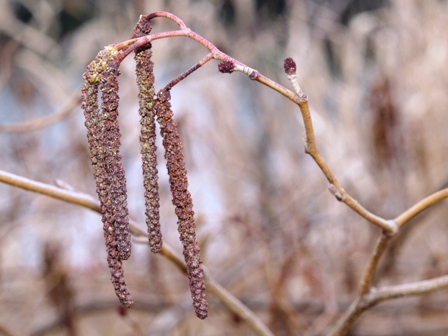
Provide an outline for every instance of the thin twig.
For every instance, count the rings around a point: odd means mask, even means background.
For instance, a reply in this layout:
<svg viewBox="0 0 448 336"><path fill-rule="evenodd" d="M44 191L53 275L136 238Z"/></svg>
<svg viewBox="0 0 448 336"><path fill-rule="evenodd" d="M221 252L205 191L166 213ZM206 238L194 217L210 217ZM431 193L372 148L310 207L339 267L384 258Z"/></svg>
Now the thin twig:
<svg viewBox="0 0 448 336"><path fill-rule="evenodd" d="M98 201L95 200L92 196L82 193L59 188L54 186L39 182L30 179L6 172L0 170L0 182L2 182L17 187L45 195L54 198L70 203L83 206L99 213L101 213L101 209Z"/></svg>
<svg viewBox="0 0 448 336"><path fill-rule="evenodd" d="M448 288L448 275L445 275L431 279L410 283L384 287L372 290L366 297L366 302L371 305L376 304L383 301L397 298L406 297L425 294L446 288Z"/></svg>
<svg viewBox="0 0 448 336"><path fill-rule="evenodd" d="M211 278L207 276L206 281L207 290L221 300L221 302L225 305L240 318L248 324L257 335L273 336L274 335L260 319L246 306L239 300L224 288Z"/></svg>
<svg viewBox="0 0 448 336"><path fill-rule="evenodd" d="M383 301L399 298L425 294L442 289L448 288L448 276L442 276L433 279L400 285L383 287L378 289L372 288L370 292L356 298L349 308L328 334L332 336L341 336L346 335L352 326L363 313L374 306Z"/></svg>
<svg viewBox="0 0 448 336"><path fill-rule="evenodd" d="M352 326L365 310L360 308L361 304L362 297L358 296L343 315L338 321L334 327L326 335L333 336L341 336L346 335Z"/></svg>
<svg viewBox="0 0 448 336"><path fill-rule="evenodd" d="M379 261L381 257L387 248L388 244L392 237L384 233L382 233L375 247L363 276L361 282L359 293L361 295L368 293L371 287L373 279L377 269Z"/></svg>
<svg viewBox="0 0 448 336"><path fill-rule="evenodd" d="M81 98L79 91L80 90L76 90L67 100L64 104L59 111L50 115L44 117L29 121L21 123L7 124L0 124L0 132L5 133L19 133L28 132L44 128L56 123L65 118L80 104Z"/></svg>
<svg viewBox="0 0 448 336"><path fill-rule="evenodd" d="M398 232L398 226L393 221L389 221L378 216L370 212L349 195L342 187L317 148L309 105L307 95L301 91L295 93L301 99L298 104L301 111L305 129L305 137L304 142L305 148L305 152L311 156L325 175L330 184L330 190L338 200L344 203L364 218L374 224L378 226L390 234L393 235Z"/></svg>
<svg viewBox="0 0 448 336"><path fill-rule="evenodd" d="M80 205L96 212L101 213L99 202L89 195L82 193L59 188L9 173L0 170L0 182L4 183L30 191L35 192L70 203ZM248 324L257 335L262 336L274 336L260 319L246 306L234 296L220 285L206 272L206 282L207 288L211 293L221 300L225 306ZM175 264L185 275L186 273L186 268L185 264L168 244L164 244L159 253ZM131 233L135 236L140 237L145 237L145 243L148 243L147 238L147 234L136 225L132 220L130 224Z"/></svg>
<svg viewBox="0 0 448 336"><path fill-rule="evenodd" d="M381 257L386 249L391 238L391 236L383 232L379 238L360 282L360 287L357 296L348 309L339 319L329 334L334 336L345 335L351 327L368 307L366 306L364 297L371 291L371 285L378 266L379 261Z"/></svg>
<svg viewBox="0 0 448 336"><path fill-rule="evenodd" d="M400 228L402 226L417 215L431 206L444 199L448 197L448 188L446 188L436 192L420 201L397 217L394 220Z"/></svg>
<svg viewBox="0 0 448 336"><path fill-rule="evenodd" d="M214 54L210 53L207 55L200 61L191 67L176 78L169 82L161 91L168 91L170 90L181 81L198 69L209 61L213 58L213 55Z"/></svg>
<svg viewBox="0 0 448 336"><path fill-rule="evenodd" d="M157 17L162 17L167 18L175 22L179 25L180 29L184 29L187 28L184 22L179 18L173 14L172 13L161 11L157 11L159 12L154 12L146 16L147 19L150 20Z"/></svg>
<svg viewBox="0 0 448 336"><path fill-rule="evenodd" d="M120 59L125 58L129 53L150 43L155 40L168 37L183 36L191 38L201 44L208 49L215 59L223 61L232 62L235 66L235 70L242 72L248 75L250 79L257 81L280 93L298 105L302 113L306 133L305 144L306 152L313 158L329 181L337 190L341 195L341 201L343 202L360 215L372 223L378 226L390 234L396 234L399 228L393 221L389 221L378 216L370 212L361 205L354 199L341 187L334 174L317 149L307 95L301 91L295 93L279 84L266 77L260 73L219 50L215 45L200 35L192 31L184 25L182 29L177 31L172 31L145 36L133 39L114 45L117 50L121 50ZM176 18L173 15L165 12L158 12L153 14L150 18L161 17L165 17Z"/></svg>
<svg viewBox="0 0 448 336"><path fill-rule="evenodd" d="M208 269L203 269L206 276L205 282L208 292L212 294L219 299L227 308L233 312L240 318L248 324L257 335L272 336L274 335L261 320L246 306L232 294L213 279L210 275ZM181 257L180 257L174 252L173 248L166 244L165 243L159 253L168 259L174 264L175 264L182 273L187 274L186 266ZM140 243L148 244L147 239L138 239L139 244Z"/></svg>

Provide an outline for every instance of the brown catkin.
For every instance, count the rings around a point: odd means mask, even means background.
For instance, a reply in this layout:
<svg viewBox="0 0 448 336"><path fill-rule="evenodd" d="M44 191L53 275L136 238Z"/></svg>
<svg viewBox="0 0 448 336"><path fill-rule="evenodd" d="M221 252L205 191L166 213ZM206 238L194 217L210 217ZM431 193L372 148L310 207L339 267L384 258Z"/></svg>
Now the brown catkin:
<svg viewBox="0 0 448 336"><path fill-rule="evenodd" d="M116 293L120 300L125 306L130 307L133 305L133 300L126 286L121 260L119 256L118 240L115 234L115 218L114 203L111 199L113 184L110 168L107 167L106 154L106 139L104 129L104 119L100 117L98 102L98 91L101 80L100 79L107 67L109 62L113 60L116 52L113 48L107 47L99 53L97 57L88 66L83 76L82 97L82 107L84 111L85 119L85 125L87 129L87 136L96 186L96 190L100 200L102 215L103 228L106 245L107 259L111 275L111 280Z"/></svg>
<svg viewBox="0 0 448 336"><path fill-rule="evenodd" d="M145 49L137 50L135 54L137 83L139 90L139 109L141 129L140 142L141 146L142 166L145 193L144 194L146 210L145 209L147 227L150 247L153 253L159 252L163 245L160 223L159 207L160 207L156 150L156 136L155 113L153 104L154 92L154 76L153 71L154 65L151 59L152 52L150 44ZM142 17L134 30L133 38L139 37L149 33L151 29L150 23Z"/></svg>
<svg viewBox="0 0 448 336"><path fill-rule="evenodd" d="M127 205L127 195L125 173L121 162L122 158L119 152L121 134L120 134L118 122L118 106L119 102L118 89L119 61L115 59L108 61L105 69L100 76L101 90L102 94L100 99L102 100L100 118L103 124L103 142L105 154L105 166L110 178L110 186L109 199L112 203L114 235L117 242L117 248L120 260L125 260L129 258L131 253L131 238Z"/></svg>
<svg viewBox="0 0 448 336"><path fill-rule="evenodd" d="M173 119L173 113L171 109L170 96L170 91L161 91L158 95L154 106L163 139L163 145L165 149L165 155L171 190L173 197L172 201L175 208L175 212L178 218L178 229L183 247L183 252L187 268L187 272L193 304L197 316L202 319L207 318L207 309L208 305L205 294L204 274L201 264L200 249L196 239L193 206L191 195L188 190L188 183L187 174L183 152L183 147L176 123Z"/></svg>

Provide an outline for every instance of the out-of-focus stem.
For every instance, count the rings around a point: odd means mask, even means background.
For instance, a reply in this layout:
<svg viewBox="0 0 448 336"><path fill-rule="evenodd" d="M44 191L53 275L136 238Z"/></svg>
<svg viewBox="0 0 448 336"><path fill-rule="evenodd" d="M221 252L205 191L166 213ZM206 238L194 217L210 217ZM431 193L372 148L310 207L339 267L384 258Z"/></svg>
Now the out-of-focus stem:
<svg viewBox="0 0 448 336"><path fill-rule="evenodd" d="M424 294L443 289L448 287L448 275L444 275L446 276L442 276L428 280L419 281L417 282L385 287L374 289L366 296L366 301L370 304L376 304L383 301L397 298L406 297Z"/></svg>
<svg viewBox="0 0 448 336"><path fill-rule="evenodd" d="M3 171L0 171L0 182L31 191L64 201L66 202L83 206L99 213L101 213L101 209L98 201L91 196L83 193L64 189L36 181L20 176Z"/></svg>
<svg viewBox="0 0 448 336"><path fill-rule="evenodd" d="M372 288L369 292L364 295L359 295L344 314L339 320L334 327L328 334L332 336L342 336L347 334L352 326L365 311L383 301L404 297L426 294L435 291L447 288L448 286L448 276L442 276L433 279L399 285L380 288Z"/></svg>
<svg viewBox="0 0 448 336"><path fill-rule="evenodd" d="M446 188L436 192L420 201L410 208L394 219L395 223L400 227L402 226L417 215L431 206L444 199L448 197L448 188Z"/></svg>
<svg viewBox="0 0 448 336"><path fill-rule="evenodd" d="M298 103L304 123L305 129L305 137L304 142L305 148L305 152L312 157L322 171L329 182L330 186L333 190L332 192L338 200L344 203L360 215L372 223L378 226L390 234L393 235L398 232L398 226L392 221L386 220L370 212L349 195L342 187L332 171L320 153L317 147L314 132L308 101L306 94L302 92L296 92L298 98L300 93L301 100Z"/></svg>
<svg viewBox="0 0 448 336"><path fill-rule="evenodd" d="M35 192L70 203L83 206L101 214L101 208L98 201L89 195L56 187L9 173L0 170L0 182L24 189L30 191ZM224 288L217 283L205 270L207 289L214 295L230 310L247 323L256 334L260 336L274 336L266 326L250 309ZM186 265L168 244L164 244L159 253L175 264L185 275L186 273ZM130 221L130 225L131 233L137 237L145 237L145 243L148 244L147 238L147 234L137 226L136 222Z"/></svg>
<svg viewBox="0 0 448 336"><path fill-rule="evenodd" d="M387 248L389 242L391 238L389 235L382 233L375 247L370 259L367 267L365 271L361 280L360 288L359 293L362 295L368 293L371 287L374 276L376 272L379 261L384 252Z"/></svg>
<svg viewBox="0 0 448 336"><path fill-rule="evenodd" d="M56 123L67 117L75 108L79 106L81 99L80 95L79 90L77 90L71 94L71 95L64 104L57 112L47 116L33 120L21 123L0 124L0 133L20 133L33 131L41 129Z"/></svg>

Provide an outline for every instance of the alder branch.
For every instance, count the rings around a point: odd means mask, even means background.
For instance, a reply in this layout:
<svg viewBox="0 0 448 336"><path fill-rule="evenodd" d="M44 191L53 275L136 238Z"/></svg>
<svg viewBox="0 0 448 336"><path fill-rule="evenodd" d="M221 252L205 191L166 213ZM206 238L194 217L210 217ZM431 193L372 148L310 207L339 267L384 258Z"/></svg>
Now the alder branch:
<svg viewBox="0 0 448 336"><path fill-rule="evenodd" d="M30 191L38 193L73 204L80 205L101 214L100 203L89 195L80 192L59 188L54 186L39 182L0 170L0 182ZM225 306L248 324L257 335L262 336L273 336L272 332L266 326L251 310L212 278L207 270L205 270L207 290L221 301ZM168 244L164 243L159 253L169 260L179 269L186 275L186 265ZM130 226L131 232L135 237L144 237L144 242L148 245L147 233L141 229L134 221L130 220ZM143 242L137 238L135 242Z"/></svg>
<svg viewBox="0 0 448 336"><path fill-rule="evenodd" d="M176 78L174 79L170 82L162 89L159 91L169 91L176 85L181 81L198 69L208 62L213 58L213 55L211 52L200 61L191 67Z"/></svg>
<svg viewBox="0 0 448 336"><path fill-rule="evenodd" d="M338 201L342 202L368 221L380 227L383 231L374 249L360 282L359 293L349 308L336 324L330 335L345 335L363 312L382 301L407 296L423 294L448 287L448 276L444 276L414 283L385 287L377 289L372 287L373 280L381 257L387 248L393 236L397 234L400 228L419 213L443 199L448 197L448 188L435 193L422 200L404 212L393 220L387 220L368 211L344 190L318 149L307 96L298 85L295 64L290 63L290 68L286 71L294 89L293 92L256 71L219 50L216 46L200 35L192 31L175 15L165 12L156 12L140 18L148 21L158 17L167 18L175 22L179 26L179 30L165 32L138 37L112 46L119 51L118 59L119 63L133 51L149 46L152 41L164 38L180 36L191 38L208 49L209 53L199 62L171 82L163 90L168 91L174 86L200 67L213 59L220 60L229 64L229 72L238 71L244 73L250 78L278 92L299 106L303 119L305 131L304 142L305 152L311 156L326 177L329 183L329 189ZM102 212L98 202L90 196L73 191L58 188L0 171L0 181L15 186L86 207L98 212ZM272 335L268 328L259 320L257 316L236 298L212 279L206 270L206 281L208 290L221 300L225 305L243 320L259 335ZM164 245L160 252L165 257L175 264L182 272L186 274L186 265L174 252L170 246ZM144 237L147 245L147 234L131 221L130 229L137 242L142 242Z"/></svg>
<svg viewBox="0 0 448 336"><path fill-rule="evenodd" d="M67 117L80 104L81 100L81 96L79 90L74 91L71 95L60 109L60 110L50 115L40 118L22 123L0 124L0 133L20 133L38 130L54 124Z"/></svg>
<svg viewBox="0 0 448 336"><path fill-rule="evenodd" d="M448 275L427 280L411 283L379 288L372 288L369 292L362 296L358 296L332 330L327 334L333 336L341 336L346 335L352 326L363 313L379 303L387 300L425 294L443 289L448 288Z"/></svg>
<svg viewBox="0 0 448 336"><path fill-rule="evenodd" d="M207 291L211 293L220 300L227 308L233 312L244 321L255 331L257 335L269 335L273 336L272 332L267 327L253 312L232 294L223 287L211 277L208 270L204 266L204 272L206 276L205 283L206 283ZM160 252L158 252L171 261L182 273L187 274L186 266L181 257L177 255L172 247L164 243ZM141 239L136 238L135 241L136 242L148 245L147 238Z"/></svg>
<svg viewBox="0 0 448 336"><path fill-rule="evenodd" d="M369 304L376 304L383 301L397 298L413 296L425 294L429 293L446 288L448 288L448 275L445 275L431 279L410 283L392 286L383 287L372 290L366 297L366 302Z"/></svg>
<svg viewBox="0 0 448 336"><path fill-rule="evenodd" d="M259 73L259 72L251 68L239 61L221 51L212 43L197 33L192 31L181 20L171 13L163 12L156 12L146 17L150 19L161 17L168 18L178 23L181 28L180 30L163 32L144 36L132 39L113 45L117 50L122 51L118 58L121 60L135 50L149 45L152 41L165 38L182 36L190 38L201 44L210 51L214 59L224 61L228 61L234 63L236 66L235 71L239 71L247 74L250 78L263 84L280 93L292 101L298 104L302 101L301 98L285 87Z"/></svg>
<svg viewBox="0 0 448 336"><path fill-rule="evenodd" d="M346 335L349 330L353 325L361 316L364 312L380 302L391 299L416 295L421 295L448 287L448 276L444 276L428 280L413 283L377 288L372 287L372 282L378 266L379 260L387 248L392 238L393 237L383 231L375 247L361 280L359 291L357 296L348 309L340 318L332 330L329 335L337 336Z"/></svg>
<svg viewBox="0 0 448 336"><path fill-rule="evenodd" d="M341 187L334 174L319 152L317 148L311 116L308 104L308 98L306 94L301 91L295 93L244 64L221 51L212 43L200 35L192 31L184 25L182 21L172 14L164 12L156 12L147 17L151 19L158 17L162 17L169 18L179 23L181 30L159 33L136 38L114 45L117 50L121 51L119 58L123 59L130 53L136 49L149 45L152 41L163 38L181 36L188 37L196 41L208 49L212 55L214 59L234 63L234 71L239 71L245 73L249 78L267 86L283 95L298 105L301 111L304 122L306 135L305 142L305 151L313 158L329 181L336 189L341 196L339 199L356 212L369 221L391 234L396 234L398 231L398 227L394 222L386 220L368 211L354 199Z"/></svg>
<svg viewBox="0 0 448 336"><path fill-rule="evenodd" d="M334 174L320 153L317 147L311 115L308 103L308 97L300 88L297 81L296 72L296 67L295 62L290 58L285 59L285 70L297 96L301 99L296 102L300 108L305 128L305 138L303 139L305 147L305 152L312 157L322 171L330 184L329 187L330 192L335 196L337 200L343 202L360 215L367 220L393 235L397 233L399 228L393 221L386 220L370 212L361 205L346 192L342 187Z"/></svg>
<svg viewBox="0 0 448 336"><path fill-rule="evenodd" d="M329 334L335 336L345 335L365 310L366 310L371 306L365 306L364 298L371 290L371 286L381 257L387 248L392 237L384 232L383 231L375 246L367 266L361 279L357 296L348 309L340 318Z"/></svg>
<svg viewBox="0 0 448 336"><path fill-rule="evenodd" d="M70 190L60 188L47 184L39 182L20 176L0 170L0 182L24 189L30 191L38 193L57 199L70 203L82 206L97 212L101 213L99 202L91 196L86 194Z"/></svg>
<svg viewBox="0 0 448 336"><path fill-rule="evenodd" d="M370 259L367 267L363 275L361 280L360 285L359 295L363 295L369 292L373 281L374 276L376 272L378 265L380 259L387 248L390 241L391 237L383 232L378 240Z"/></svg>
<svg viewBox="0 0 448 336"><path fill-rule="evenodd" d="M409 221L420 213L425 210L431 206L448 197L448 188L446 188L436 192L420 201L410 208L394 219L394 222L400 227L407 223Z"/></svg>

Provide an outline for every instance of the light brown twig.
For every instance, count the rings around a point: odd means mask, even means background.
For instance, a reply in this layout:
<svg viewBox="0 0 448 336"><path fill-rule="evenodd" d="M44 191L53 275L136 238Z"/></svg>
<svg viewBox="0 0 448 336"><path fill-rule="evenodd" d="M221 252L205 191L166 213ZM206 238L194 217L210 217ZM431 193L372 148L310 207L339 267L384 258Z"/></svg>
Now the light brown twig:
<svg viewBox="0 0 448 336"><path fill-rule="evenodd" d="M35 192L70 203L83 206L96 212L101 213L99 202L89 195L82 193L59 188L9 173L0 170L0 182L4 183L30 191ZM266 326L255 314L233 295L221 286L206 272L206 284L209 292L219 298L226 307L237 315L248 324L255 333L260 336L274 336ZM186 269L185 263L181 259L168 244L164 244L159 253L175 264L185 275ZM131 220L130 225L131 233L137 237L145 237L144 243L148 244L147 235L136 223Z"/></svg>
<svg viewBox="0 0 448 336"><path fill-rule="evenodd" d="M0 124L0 133L20 133L32 131L41 129L47 127L60 121L67 117L80 104L81 98L79 91L80 90L76 90L67 100L64 104L59 111L50 115L40 118L22 123Z"/></svg>
<svg viewBox="0 0 448 336"><path fill-rule="evenodd" d="M382 233L375 247L368 264L366 269L363 275L361 280L360 285L359 295L363 295L367 293L370 289L372 284L373 279L377 269L379 261L385 250L387 249L391 236L384 233Z"/></svg>
<svg viewBox="0 0 448 336"><path fill-rule="evenodd" d="M440 201L448 197L448 188L446 188L436 192L420 201L416 204L410 208L394 219L394 221L400 228L410 220L426 209Z"/></svg>

